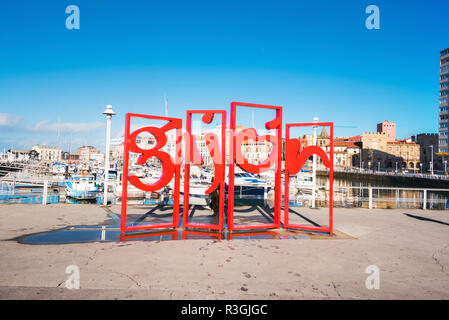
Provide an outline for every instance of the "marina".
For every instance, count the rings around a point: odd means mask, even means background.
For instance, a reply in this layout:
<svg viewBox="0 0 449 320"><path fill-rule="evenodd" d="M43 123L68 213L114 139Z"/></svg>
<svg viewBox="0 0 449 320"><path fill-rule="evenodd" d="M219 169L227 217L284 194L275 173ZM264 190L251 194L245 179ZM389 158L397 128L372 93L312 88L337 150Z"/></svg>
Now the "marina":
<svg viewBox="0 0 449 320"><path fill-rule="evenodd" d="M0 203L74 203L104 204L104 178L100 169L93 174L87 169L78 169L73 166L70 175L63 166L59 165L59 169L37 174L31 170L12 171L0 178ZM410 187L410 184L396 183L387 184L344 178L335 178L334 183L334 207L391 208L420 208L442 210L448 209L449 188L434 188ZM261 177L242 172L236 173L235 192L236 205L252 205L273 206L273 177L268 174ZM290 185L289 206L311 207L313 186L311 173L308 169L298 175L290 178ZM128 183L128 196L130 204L173 204L173 184L165 192L145 192ZM209 207L211 203L210 195L206 197L205 190L211 185L212 175L201 174L199 168L195 173L191 173L189 203ZM122 175L121 171L110 169L109 174L108 204L120 204L122 191L121 179ZM318 174L317 179L315 202L317 207L328 207L329 191L329 182L326 175ZM154 169L140 172L140 177L149 182L155 182L160 174L160 170ZM181 203L183 198L183 183L181 183ZM74 171L81 172L84 174L78 174Z"/></svg>

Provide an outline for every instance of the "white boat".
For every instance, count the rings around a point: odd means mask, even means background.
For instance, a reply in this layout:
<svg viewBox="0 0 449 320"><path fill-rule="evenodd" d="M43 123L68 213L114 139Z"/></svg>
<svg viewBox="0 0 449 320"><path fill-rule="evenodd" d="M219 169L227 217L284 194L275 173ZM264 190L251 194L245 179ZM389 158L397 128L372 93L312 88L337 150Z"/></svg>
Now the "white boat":
<svg viewBox="0 0 449 320"><path fill-rule="evenodd" d="M76 170L76 166L73 164L72 164L68 166L68 173L70 174L74 174Z"/></svg>
<svg viewBox="0 0 449 320"><path fill-rule="evenodd" d="M190 176L189 185L189 205L199 205L208 206L211 201L211 194L206 195L206 191L210 186L210 180L206 178L194 174ZM184 197L184 181L181 181L180 194L180 202L183 203Z"/></svg>
<svg viewBox="0 0 449 320"><path fill-rule="evenodd" d="M128 181L127 190L127 198L145 198L145 191L141 190L137 188L129 182ZM121 182L119 183L115 183L114 186L113 192L116 197L120 199L122 198L122 184Z"/></svg>
<svg viewBox="0 0 449 320"><path fill-rule="evenodd" d="M51 169L52 173L55 175L64 175L66 172L67 165L62 163L54 163Z"/></svg>
<svg viewBox="0 0 449 320"><path fill-rule="evenodd" d="M289 177L289 187L293 186L298 188L303 187L309 187L313 186L313 184L312 173L311 173L307 171L302 171L297 174Z"/></svg>
<svg viewBox="0 0 449 320"><path fill-rule="evenodd" d="M98 189L97 185L95 183L95 179L93 175L73 175L71 180L66 182L66 196L78 200L91 200L96 199L97 195Z"/></svg>

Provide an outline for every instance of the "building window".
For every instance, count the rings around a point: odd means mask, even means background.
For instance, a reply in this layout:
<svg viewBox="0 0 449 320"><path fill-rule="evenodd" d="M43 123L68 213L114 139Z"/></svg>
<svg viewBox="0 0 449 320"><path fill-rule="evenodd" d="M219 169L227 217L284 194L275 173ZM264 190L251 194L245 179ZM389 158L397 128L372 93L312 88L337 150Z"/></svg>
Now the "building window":
<svg viewBox="0 0 449 320"><path fill-rule="evenodd" d="M445 91L440 91L440 96L444 96L449 95L449 90L443 90Z"/></svg>

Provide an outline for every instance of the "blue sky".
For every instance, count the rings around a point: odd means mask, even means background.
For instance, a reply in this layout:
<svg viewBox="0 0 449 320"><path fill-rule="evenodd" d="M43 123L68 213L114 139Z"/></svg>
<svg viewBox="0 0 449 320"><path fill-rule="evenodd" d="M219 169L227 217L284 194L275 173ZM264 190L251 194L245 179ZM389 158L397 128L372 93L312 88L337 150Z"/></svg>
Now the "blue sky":
<svg viewBox="0 0 449 320"><path fill-rule="evenodd" d="M335 122L337 136L348 136L376 130L376 123L386 119L396 122L398 138L404 138L416 133L437 132L438 104L439 52L449 46L449 2L433 0L345 1L265 1L261 0L219 1L83 1L27 1L3 1L0 6L0 148L28 148L37 143L57 145L57 129L61 132L60 145L66 151L72 134L72 150L85 143L104 149L105 119L102 114L107 104L111 104L117 113L112 122L112 137L123 133L125 112L164 115L164 92L168 97L169 115L185 118L185 110L191 108L217 108L229 110L230 101L239 101L284 106L284 122L309 122L315 115L321 120ZM380 30L366 30L365 25L365 8L372 3L380 8ZM72 3L80 8L80 30L67 30L65 8Z"/></svg>

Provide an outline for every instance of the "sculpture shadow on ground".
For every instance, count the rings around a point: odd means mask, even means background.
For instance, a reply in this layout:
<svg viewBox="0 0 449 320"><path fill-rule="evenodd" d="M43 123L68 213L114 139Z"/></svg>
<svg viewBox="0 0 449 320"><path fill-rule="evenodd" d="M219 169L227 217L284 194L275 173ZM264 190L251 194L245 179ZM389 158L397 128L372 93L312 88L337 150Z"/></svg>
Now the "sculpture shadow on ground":
<svg viewBox="0 0 449 320"><path fill-rule="evenodd" d="M449 223L448 223L441 221L425 217L419 216L414 215L406 213L402 213L405 215L411 218L417 219L418 220L432 222L444 225L449 226Z"/></svg>

